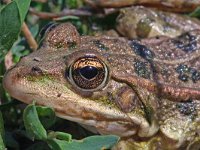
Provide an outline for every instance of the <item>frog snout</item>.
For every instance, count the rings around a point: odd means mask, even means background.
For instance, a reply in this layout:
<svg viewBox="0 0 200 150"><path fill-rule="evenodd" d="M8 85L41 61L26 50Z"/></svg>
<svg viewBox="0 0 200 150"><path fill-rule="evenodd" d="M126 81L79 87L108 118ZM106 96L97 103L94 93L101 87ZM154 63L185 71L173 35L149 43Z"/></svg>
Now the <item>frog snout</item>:
<svg viewBox="0 0 200 150"><path fill-rule="evenodd" d="M11 96L16 97L14 96L16 92L17 94L17 89L16 87L21 84L18 83L20 83L24 76L28 71L25 66L17 66L17 65L13 67L8 70L5 74L3 78L3 86L6 91L7 91Z"/></svg>

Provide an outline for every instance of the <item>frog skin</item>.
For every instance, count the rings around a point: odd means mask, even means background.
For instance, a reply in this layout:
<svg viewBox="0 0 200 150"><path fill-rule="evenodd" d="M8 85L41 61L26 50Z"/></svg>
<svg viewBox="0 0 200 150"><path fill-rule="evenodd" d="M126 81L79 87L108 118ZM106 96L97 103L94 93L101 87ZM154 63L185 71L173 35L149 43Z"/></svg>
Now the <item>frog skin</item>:
<svg viewBox="0 0 200 150"><path fill-rule="evenodd" d="M148 8L141 6L134 6L136 7L132 7L124 8L120 9L120 13L117 19L117 25L116 27L118 32L122 35L129 38L130 39L141 38L154 37L160 35L171 37L175 37L185 32L197 29L200 29L200 22L198 19L189 17L190 16L183 15L167 12L156 10L157 9Z"/></svg>
<svg viewBox="0 0 200 150"><path fill-rule="evenodd" d="M85 2L93 7L113 8L130 6L135 5L141 5L151 7L156 7L160 9L169 11L178 12L190 12L197 8L199 5L200 7L200 0L84 0Z"/></svg>
<svg viewBox="0 0 200 150"><path fill-rule="evenodd" d="M171 38L162 36L148 39L130 41L124 38L119 38L103 36L80 36L74 26L69 23L64 23L59 25L53 25L47 30L46 35L40 48L36 51L27 56L23 57L15 66L8 70L4 77L3 82L4 87L10 95L23 102L29 104L34 101L39 105L48 106L54 108L57 116L83 124L95 127L100 134L113 134L121 136L125 140L113 149L140 149L177 149L186 148L190 149L198 147L200 142L200 135L199 131L200 125L200 61L200 29L185 33L176 38ZM127 147L122 146L125 142Z"/></svg>

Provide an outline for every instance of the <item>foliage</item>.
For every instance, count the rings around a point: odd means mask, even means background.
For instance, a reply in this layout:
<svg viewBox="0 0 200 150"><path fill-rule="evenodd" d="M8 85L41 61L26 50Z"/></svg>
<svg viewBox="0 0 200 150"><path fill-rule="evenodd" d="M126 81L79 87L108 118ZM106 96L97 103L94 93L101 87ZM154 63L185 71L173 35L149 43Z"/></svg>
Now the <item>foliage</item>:
<svg viewBox="0 0 200 150"><path fill-rule="evenodd" d="M3 138L5 133L3 132L5 132L4 129L4 124L2 116L2 114L0 111L0 150L4 150L5 148L4 141L3 143Z"/></svg>
<svg viewBox="0 0 200 150"><path fill-rule="evenodd" d="M16 0L14 1L13 1L7 5L1 8L0 13L0 62L3 60L4 56L7 52L12 46L13 44L17 39L20 32L21 28L22 25L29 7L30 3L31 0L25 0L27 1L20 0Z"/></svg>
<svg viewBox="0 0 200 150"><path fill-rule="evenodd" d="M194 11L189 14L190 17L195 17L200 18L200 7L197 7Z"/></svg>

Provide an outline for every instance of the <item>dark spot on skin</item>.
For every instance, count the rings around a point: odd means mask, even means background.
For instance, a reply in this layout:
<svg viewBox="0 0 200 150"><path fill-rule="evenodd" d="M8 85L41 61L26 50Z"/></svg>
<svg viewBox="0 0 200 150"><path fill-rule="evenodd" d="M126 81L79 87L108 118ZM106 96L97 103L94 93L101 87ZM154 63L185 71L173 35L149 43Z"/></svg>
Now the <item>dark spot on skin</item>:
<svg viewBox="0 0 200 150"><path fill-rule="evenodd" d="M132 41L130 44L131 47L135 53L143 58L148 60L152 60L154 57L154 53L149 49L145 46L140 44L135 41Z"/></svg>
<svg viewBox="0 0 200 150"><path fill-rule="evenodd" d="M37 66L35 66L31 68L31 73L34 75L41 75L43 73L41 69Z"/></svg>
<svg viewBox="0 0 200 150"><path fill-rule="evenodd" d="M58 42L53 45L58 49L63 47L63 43L62 42Z"/></svg>
<svg viewBox="0 0 200 150"><path fill-rule="evenodd" d="M68 58L68 55L65 55L61 58L65 59Z"/></svg>
<svg viewBox="0 0 200 150"><path fill-rule="evenodd" d="M194 71L192 74L192 81L195 83L200 80L200 72Z"/></svg>
<svg viewBox="0 0 200 150"><path fill-rule="evenodd" d="M189 80L189 76L188 76L185 74L179 74L178 78L183 81L186 82Z"/></svg>
<svg viewBox="0 0 200 150"><path fill-rule="evenodd" d="M73 41L74 42L68 42L67 45L69 49L70 50L76 48L77 44L77 43Z"/></svg>
<svg viewBox="0 0 200 150"><path fill-rule="evenodd" d="M190 70L189 69L187 65L180 64L182 65L180 65L176 68L176 72L180 74L186 73Z"/></svg>
<svg viewBox="0 0 200 150"><path fill-rule="evenodd" d="M150 72L149 72L145 62L143 62L137 61L136 63L135 61L134 67L136 72L138 76L148 79L150 79Z"/></svg>
<svg viewBox="0 0 200 150"><path fill-rule="evenodd" d="M194 73L198 71L194 68L190 67L189 70L189 71L192 75Z"/></svg>
<svg viewBox="0 0 200 150"><path fill-rule="evenodd" d="M179 73L178 79L179 79L184 82L187 82L189 80L189 76L187 74L189 70L189 67L186 65L180 64L182 65L180 65L176 68L176 72Z"/></svg>
<svg viewBox="0 0 200 150"><path fill-rule="evenodd" d="M188 34L190 33L186 33L178 37L178 39L172 41L176 46L178 48L182 50L187 53L188 52L192 52L196 50L197 50L197 41L195 36Z"/></svg>
<svg viewBox="0 0 200 150"><path fill-rule="evenodd" d="M95 41L91 41L95 44L95 46L101 50L108 50L109 48L105 46L105 45L100 42L100 40L93 40Z"/></svg>
<svg viewBox="0 0 200 150"><path fill-rule="evenodd" d="M184 82L186 82L190 80L194 81L192 82L195 83L200 80L200 72L199 72L194 68L189 67L186 65L180 64L182 65L180 65L176 68L176 72L179 74L178 79L179 79Z"/></svg>
<svg viewBox="0 0 200 150"><path fill-rule="evenodd" d="M196 111L196 106L194 102L193 101L190 101L186 102L178 103L177 102L176 107L179 111L181 114L186 115L194 115Z"/></svg>

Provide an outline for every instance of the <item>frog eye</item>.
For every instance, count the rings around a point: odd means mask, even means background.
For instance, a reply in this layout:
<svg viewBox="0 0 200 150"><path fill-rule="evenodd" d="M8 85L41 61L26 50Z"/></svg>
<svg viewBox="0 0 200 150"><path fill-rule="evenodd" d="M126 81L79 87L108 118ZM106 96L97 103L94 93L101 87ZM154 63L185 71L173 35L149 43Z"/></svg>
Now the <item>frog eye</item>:
<svg viewBox="0 0 200 150"><path fill-rule="evenodd" d="M105 86L106 82L108 78L108 69L104 62L95 56L86 56L78 59L69 67L68 73L70 81L71 81L80 88L84 90L92 91L97 90Z"/></svg>

